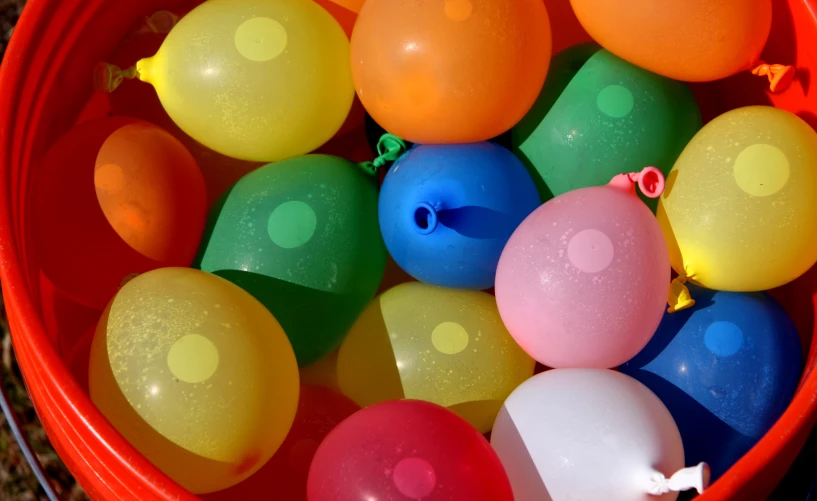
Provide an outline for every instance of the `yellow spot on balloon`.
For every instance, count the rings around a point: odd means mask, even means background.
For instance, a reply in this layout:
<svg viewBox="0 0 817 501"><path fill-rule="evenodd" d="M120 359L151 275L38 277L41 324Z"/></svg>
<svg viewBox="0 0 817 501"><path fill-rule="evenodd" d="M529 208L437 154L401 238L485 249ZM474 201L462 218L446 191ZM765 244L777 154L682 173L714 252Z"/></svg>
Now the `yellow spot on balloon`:
<svg viewBox="0 0 817 501"><path fill-rule="evenodd" d="M469 335L465 328L459 324L454 322L444 322L435 327L431 335L433 345L440 353L452 355L462 352L467 346L469 342Z"/></svg>
<svg viewBox="0 0 817 501"><path fill-rule="evenodd" d="M753 196L763 197L771 195L777 192L787 184L790 174L790 168L788 158L779 148L766 144L754 144L744 149L737 157L734 163L734 174L737 185L746 193Z"/></svg>
<svg viewBox="0 0 817 501"><path fill-rule="evenodd" d="M256 17L241 24L235 33L235 44L240 54L251 61L262 62L271 60L279 56L286 48L288 39L286 29L278 21L264 17Z"/></svg>
<svg viewBox="0 0 817 501"><path fill-rule="evenodd" d="M193 384L203 382L213 376L217 369L219 361L218 351L214 344L206 337L196 334L189 334L179 339L171 348L167 357L167 364L172 374L181 381Z"/></svg>
<svg viewBox="0 0 817 501"><path fill-rule="evenodd" d="M458 21L459 22L467 20L471 15L473 10L473 6L470 0L445 0L445 13L448 18L454 21Z"/></svg>
<svg viewBox="0 0 817 501"><path fill-rule="evenodd" d="M106 164L96 168L94 174L94 179L95 187L103 191L110 193L115 193L119 191L124 187L125 177L122 168L115 164Z"/></svg>

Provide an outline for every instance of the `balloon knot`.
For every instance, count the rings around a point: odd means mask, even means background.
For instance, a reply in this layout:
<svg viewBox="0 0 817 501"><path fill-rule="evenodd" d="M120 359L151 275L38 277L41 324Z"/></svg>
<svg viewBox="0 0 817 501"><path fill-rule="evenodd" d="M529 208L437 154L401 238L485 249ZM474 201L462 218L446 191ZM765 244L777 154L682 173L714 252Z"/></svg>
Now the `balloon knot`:
<svg viewBox="0 0 817 501"><path fill-rule="evenodd" d="M645 167L641 172L628 174L632 181L637 184L644 195L650 198L657 198L663 193L665 186L665 178L663 174L658 168L650 166L651 167Z"/></svg>
<svg viewBox="0 0 817 501"><path fill-rule="evenodd" d="M695 305L695 301L691 296L690 290L686 287L687 280L693 275L687 273L685 269L672 281L669 289L668 302L668 313L673 313L687 309Z"/></svg>
<svg viewBox="0 0 817 501"><path fill-rule="evenodd" d="M648 490L648 493L652 495L659 496L670 492L669 481L664 474L655 472L652 476L650 480L651 480L651 485Z"/></svg>
<svg viewBox="0 0 817 501"><path fill-rule="evenodd" d="M767 76L770 84L770 90L773 92L781 92L787 89L793 80L796 74L795 68L789 65L775 64L767 64L760 60L757 66L751 70L752 74L758 76Z"/></svg>
<svg viewBox="0 0 817 501"><path fill-rule="evenodd" d="M633 194L635 193L635 185L638 185L643 194L650 198L657 198L662 194L665 186L665 178L662 172L655 167L646 167L640 172L616 175L609 184L609 186L623 190Z"/></svg>
<svg viewBox="0 0 817 501"><path fill-rule="evenodd" d="M397 136L387 133L380 138L377 144L377 149L378 155L373 161L361 163L360 166L370 174L375 175L379 169L391 162L396 161L406 151L407 147L404 141Z"/></svg>
<svg viewBox="0 0 817 501"><path fill-rule="evenodd" d="M677 472L667 479L665 475L659 472L654 472L650 480L650 486L647 490L649 494L658 496L672 492L679 492L694 489L700 494L709 486L710 478L710 467L705 463L700 463L696 466L682 469Z"/></svg>
<svg viewBox="0 0 817 501"><path fill-rule="evenodd" d="M97 64L94 70L94 85L97 90L108 93L112 92L126 79L133 79L139 77L139 72L135 66L124 70L117 66L112 64L102 62Z"/></svg>

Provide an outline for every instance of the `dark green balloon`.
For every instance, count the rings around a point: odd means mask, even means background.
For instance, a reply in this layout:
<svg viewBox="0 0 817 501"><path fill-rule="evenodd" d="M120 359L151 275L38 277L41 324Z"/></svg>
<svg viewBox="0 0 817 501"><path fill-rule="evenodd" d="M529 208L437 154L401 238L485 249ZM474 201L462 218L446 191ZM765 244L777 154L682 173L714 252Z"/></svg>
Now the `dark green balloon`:
<svg viewBox="0 0 817 501"><path fill-rule="evenodd" d="M527 165L536 180L545 199L576 189L606 184L617 174L639 171L647 166L656 166L667 175L686 144L701 127L700 110L688 86L684 83L659 76L625 61L593 44L584 44L567 49L555 56L544 88L532 110L513 130L514 151ZM654 211L658 200L644 199Z"/></svg>
<svg viewBox="0 0 817 501"><path fill-rule="evenodd" d="M280 323L290 339L300 366L308 365L328 354L338 346L359 315L375 295L383 276L387 254L380 234L377 213L377 188L375 180L358 165L342 158L325 155L308 155L264 166L241 179L214 207L198 257L198 264L201 269L221 276L244 288L267 307Z"/></svg>

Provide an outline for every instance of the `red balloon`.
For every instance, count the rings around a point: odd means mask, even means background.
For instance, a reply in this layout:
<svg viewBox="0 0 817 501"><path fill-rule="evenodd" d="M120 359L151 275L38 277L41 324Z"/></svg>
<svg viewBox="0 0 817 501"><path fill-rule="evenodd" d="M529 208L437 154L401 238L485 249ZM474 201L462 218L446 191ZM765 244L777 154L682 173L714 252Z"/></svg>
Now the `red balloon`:
<svg viewBox="0 0 817 501"><path fill-rule="evenodd" d="M55 286L76 302L92 308L103 309L127 277L161 267L191 265L201 239L206 217L206 194L202 174L192 156L177 139L158 127L137 119L122 117L109 117L77 125L54 144L42 160L33 188L30 226L33 231L33 247L41 270Z"/></svg>
<svg viewBox="0 0 817 501"><path fill-rule="evenodd" d="M484 437L467 422L449 410L428 402L411 400L381 402L360 411L342 423L326 437L315 455L309 475L307 489L309 501L404 501L411 500L434 501L513 501L513 496L508 478L497 456Z"/></svg>
<svg viewBox="0 0 817 501"><path fill-rule="evenodd" d="M205 501L222 501L268 499L277 499L289 501L306 501L306 491L307 477L313 457L319 445L330 432L342 421L361 409L358 405L337 391L320 386L302 385L297 413L292 427L286 439L273 457L254 475L234 487L214 493L200 496Z"/></svg>

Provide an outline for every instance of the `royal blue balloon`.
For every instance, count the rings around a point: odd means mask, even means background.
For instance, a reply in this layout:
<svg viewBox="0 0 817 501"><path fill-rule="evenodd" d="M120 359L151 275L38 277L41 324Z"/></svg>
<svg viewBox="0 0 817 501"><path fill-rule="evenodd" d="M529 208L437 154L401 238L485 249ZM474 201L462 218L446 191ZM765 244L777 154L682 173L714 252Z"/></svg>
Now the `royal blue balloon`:
<svg viewBox="0 0 817 501"><path fill-rule="evenodd" d="M756 443L771 427L784 411L792 398L800 377L802 365L800 340L792 320L778 303L766 293L739 293L714 291L691 285L692 296L698 301L692 309L665 315L655 335L644 350L622 367L621 371L641 381L660 397L675 419L683 439L687 465L705 461L710 465L713 480L719 477Z"/></svg>
<svg viewBox="0 0 817 501"><path fill-rule="evenodd" d="M379 216L382 236L392 257L403 270L418 280L440 286L481 290L493 287L499 257L508 239L520 223L542 203L533 180L520 160L504 147L488 142L457 145L416 145L393 165L382 185L379 202Z"/></svg>

